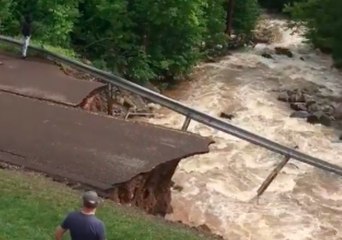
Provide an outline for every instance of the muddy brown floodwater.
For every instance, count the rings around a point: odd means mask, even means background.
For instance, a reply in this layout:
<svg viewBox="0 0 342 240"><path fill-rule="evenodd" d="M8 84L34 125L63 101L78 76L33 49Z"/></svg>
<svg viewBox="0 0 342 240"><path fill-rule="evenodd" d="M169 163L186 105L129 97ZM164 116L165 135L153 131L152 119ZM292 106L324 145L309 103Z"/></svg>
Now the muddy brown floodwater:
<svg viewBox="0 0 342 240"><path fill-rule="evenodd" d="M166 218L195 226L205 224L214 232L230 240L246 239L257 240L307 240L311 239L332 240L342 240L342 178L321 171L293 160L289 162L258 202L252 201L259 186L282 157L276 154L195 122L191 122L189 131L205 136L211 136L217 142L211 146L210 153L189 158L181 162L173 178L177 186L172 193L174 212ZM329 56L323 55L301 41L305 40L297 33L292 34L290 30L286 29L284 20L271 19L268 23L279 26L282 36L277 42L269 45L259 44L254 48L236 52L217 63L209 63L198 66L191 81L168 94L192 107L218 117L221 112L235 114L230 123L288 146L298 146L301 151L338 165L342 166L342 144L337 142L338 134L336 130L319 125L312 125L301 119L289 118L290 112L288 105L277 101L277 90L296 87L318 86L322 95L340 98L342 90L342 74L331 67L332 62ZM149 122L175 128L181 128L184 117L166 110L162 108L156 118L150 119ZM264 51L276 46L287 47L293 52L293 57L272 54L273 60L261 56Z"/></svg>

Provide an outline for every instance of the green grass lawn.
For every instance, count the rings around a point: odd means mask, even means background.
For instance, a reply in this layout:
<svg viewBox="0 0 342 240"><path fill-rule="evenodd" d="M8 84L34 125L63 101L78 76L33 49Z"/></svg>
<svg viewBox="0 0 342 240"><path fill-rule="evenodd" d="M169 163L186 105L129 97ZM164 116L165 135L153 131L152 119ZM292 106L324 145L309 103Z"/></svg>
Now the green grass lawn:
<svg viewBox="0 0 342 240"><path fill-rule="evenodd" d="M79 209L81 193L37 174L26 172L0 169L0 240L44 240L53 239L54 230L68 212ZM105 201L98 210L98 217L104 221L107 231L107 240L114 240L179 240L184 239L188 240L203 239L208 239L208 236L200 235L198 233L174 224L169 224L154 217L144 215L138 211L120 207L110 202ZM68 235L65 239L69 239Z"/></svg>

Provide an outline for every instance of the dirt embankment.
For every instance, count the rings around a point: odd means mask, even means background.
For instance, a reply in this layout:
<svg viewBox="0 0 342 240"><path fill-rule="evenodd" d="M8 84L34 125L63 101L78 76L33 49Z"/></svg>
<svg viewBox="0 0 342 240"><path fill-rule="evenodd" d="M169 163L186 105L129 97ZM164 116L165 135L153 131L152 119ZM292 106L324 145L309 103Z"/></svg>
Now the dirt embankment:
<svg viewBox="0 0 342 240"><path fill-rule="evenodd" d="M108 197L114 201L123 204L135 206L145 211L150 214L164 216L167 214L172 212L172 208L170 204L171 198L172 177L181 159L174 160L161 164L149 172L140 174L134 177L125 183L117 184L112 189L108 191Z"/></svg>
<svg viewBox="0 0 342 240"><path fill-rule="evenodd" d="M108 114L118 118L124 118L128 116L141 116L148 117L153 116L153 109L149 106L148 101L139 96L113 86L110 90L108 86L104 86L97 89L93 91L84 99L80 105L81 108L88 111Z"/></svg>

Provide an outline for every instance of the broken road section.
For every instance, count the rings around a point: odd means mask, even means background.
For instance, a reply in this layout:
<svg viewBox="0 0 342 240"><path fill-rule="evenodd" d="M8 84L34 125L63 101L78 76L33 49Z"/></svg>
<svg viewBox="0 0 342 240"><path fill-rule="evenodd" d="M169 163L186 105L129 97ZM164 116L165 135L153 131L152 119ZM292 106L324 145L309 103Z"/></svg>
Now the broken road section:
<svg viewBox="0 0 342 240"><path fill-rule="evenodd" d="M0 68L0 91L3 91L25 96L58 103L71 106L79 106L82 102L90 93L105 85L95 81L88 81L77 79L67 75L59 69L59 67L45 60L37 59L23 60L18 57L0 53L0 57L2 64Z"/></svg>
<svg viewBox="0 0 342 240"><path fill-rule="evenodd" d="M22 97L7 93L0 92L0 160L7 163L20 166L36 171L45 173L49 176L60 178L94 188L107 193L112 199L122 203L133 204L142 208L148 212L162 215L171 210L169 204L171 179L180 159L193 155L208 152L211 140L197 135L146 124L129 122L93 114L80 110Z"/></svg>

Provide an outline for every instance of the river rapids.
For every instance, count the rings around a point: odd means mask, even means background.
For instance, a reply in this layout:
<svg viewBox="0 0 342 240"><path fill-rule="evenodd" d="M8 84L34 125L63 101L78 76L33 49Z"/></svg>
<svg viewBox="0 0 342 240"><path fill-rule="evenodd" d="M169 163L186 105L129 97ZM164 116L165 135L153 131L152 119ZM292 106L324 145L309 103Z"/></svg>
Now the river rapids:
<svg viewBox="0 0 342 240"><path fill-rule="evenodd" d="M215 142L208 154L191 157L181 162L173 178L176 186L172 191L172 205L175 211L166 217L173 221L179 221L192 226L206 225L212 232L220 235L229 240L307 240L311 239L330 240L342 240L342 178L325 172L291 159L259 201L252 200L256 195L257 189L272 170L284 157L196 122L191 122L188 131L212 138ZM222 112L235 115L229 122L235 125L290 147L298 146L300 151L338 165L342 167L342 143L336 141L339 136L337 130L317 124L313 125L302 119L290 118L290 111L288 104L277 101L278 90L285 89L318 86L322 95L337 97L342 97L342 74L332 67L332 61L330 57L319 52L306 43L301 33L288 29L286 20L272 18L267 24L278 26L281 30L281 37L273 44L257 44L255 47L237 51L215 63L206 63L196 67L191 80L181 84L166 94L198 110L218 117ZM148 120L152 123L180 129L185 117L161 108L155 118ZM273 54L273 59L262 57L261 52L277 46L289 48L295 56L291 57Z"/></svg>

